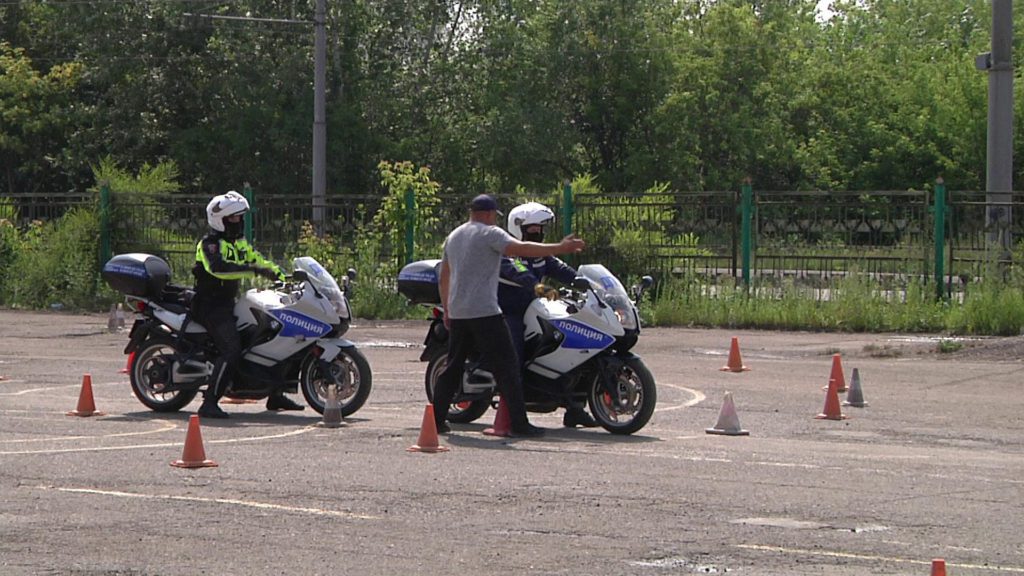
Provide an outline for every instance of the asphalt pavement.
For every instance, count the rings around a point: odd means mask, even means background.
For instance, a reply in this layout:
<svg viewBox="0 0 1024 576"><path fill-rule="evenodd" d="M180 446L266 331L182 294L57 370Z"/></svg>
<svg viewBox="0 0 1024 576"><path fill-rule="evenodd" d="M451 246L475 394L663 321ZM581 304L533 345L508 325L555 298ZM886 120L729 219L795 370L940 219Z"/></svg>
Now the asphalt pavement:
<svg viewBox="0 0 1024 576"><path fill-rule="evenodd" d="M421 352L427 321L356 322L347 336L359 344L373 368L373 391L365 407L337 428L325 428L314 411L271 413L260 403L226 405L230 420L201 422L201 447L216 467L185 469L169 465L184 455L189 420L200 401L173 415L150 412L133 397L124 368L126 331L108 332L106 315L0 310L0 574L7 575L411 575L663 575L720 573L770 575L930 575L933 559L944 559L947 575L1024 574L1024 430L1020 338L970 340L962 353L939 353L942 336L674 329L646 329L636 347L658 382L659 406L648 426L632 436L616 436L599 429L562 429L560 413L530 415L548 434L539 440L484 436L494 413L438 439L450 451L433 454L406 451L419 439L425 401ZM839 405L844 420L816 419L830 408L827 386L838 353L847 386L856 367L865 407ZM727 391L745 436L708 434L721 420ZM87 373L98 416L75 417ZM733 337L747 372L726 372Z"/></svg>

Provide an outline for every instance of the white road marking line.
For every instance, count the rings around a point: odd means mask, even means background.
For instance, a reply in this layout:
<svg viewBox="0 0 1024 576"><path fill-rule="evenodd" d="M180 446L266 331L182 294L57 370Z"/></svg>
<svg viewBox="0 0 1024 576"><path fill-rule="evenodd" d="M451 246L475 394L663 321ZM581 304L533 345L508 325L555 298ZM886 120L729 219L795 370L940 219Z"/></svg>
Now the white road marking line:
<svg viewBox="0 0 1024 576"><path fill-rule="evenodd" d="M15 443L19 444L37 442L52 442L74 440L110 438L146 435L159 433L173 430L178 427L176 423L160 420L154 420L152 421L162 425L161 427L154 430L110 434L106 434L91 436L60 436L54 437L13 440L0 440L0 444L8 444Z"/></svg>
<svg viewBox="0 0 1024 576"><path fill-rule="evenodd" d="M36 388L23 390L16 392L10 392L0 393L0 396L20 396L29 394L63 389L70 388L81 389L82 385L83 384L79 383L78 384L47 387L43 388ZM92 385L94 388L102 384L93 383Z"/></svg>
<svg viewBox="0 0 1024 576"><path fill-rule="evenodd" d="M678 405L663 406L659 406L655 409L655 413L673 411L693 406L702 402L706 399L706 396L702 393L696 390L682 386L663 382L659 382L657 386L672 388L686 392L692 395L693 399Z"/></svg>
<svg viewBox="0 0 1024 576"><path fill-rule="evenodd" d="M114 451L124 450L158 448L181 446L181 441L169 443L100 447L89 447L41 450L7 451L0 452L0 456L7 455L57 454L66 453ZM315 426L308 426L300 429L278 434L229 439L209 440L204 440L204 444L228 444L289 437L317 430Z"/></svg>
<svg viewBox="0 0 1024 576"><path fill-rule="evenodd" d="M148 494L81 488L72 488L40 485L34 488L42 490L54 490L62 492L105 496L125 498L194 502L232 505L269 510L354 519L369 520L378 520L382 517L317 508L288 506L256 501L221 498L211 498L165 494Z"/></svg>
<svg viewBox="0 0 1024 576"><path fill-rule="evenodd" d="M756 551L775 552L786 554L833 557L837 558L888 562L931 566L931 560L919 560L903 558L848 553L798 549L758 545L740 544L735 547ZM953 563L946 562L947 567L959 568L975 570L988 570L1000 572L1024 573L1024 567L999 566Z"/></svg>

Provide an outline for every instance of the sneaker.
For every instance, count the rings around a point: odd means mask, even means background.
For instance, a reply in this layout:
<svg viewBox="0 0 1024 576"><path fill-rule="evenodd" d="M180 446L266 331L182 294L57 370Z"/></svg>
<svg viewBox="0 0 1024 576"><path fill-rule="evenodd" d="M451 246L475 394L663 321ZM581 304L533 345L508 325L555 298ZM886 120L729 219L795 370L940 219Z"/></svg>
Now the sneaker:
<svg viewBox="0 0 1024 576"><path fill-rule="evenodd" d="M229 418L229 414L222 409L220 407L216 402L210 402L204 401L197 413L201 417L207 418L222 419Z"/></svg>
<svg viewBox="0 0 1024 576"><path fill-rule="evenodd" d="M598 422L591 417L583 408L574 406L567 409L563 418L563 427L572 428L578 426L585 428L591 428L599 426Z"/></svg>
<svg viewBox="0 0 1024 576"><path fill-rule="evenodd" d="M511 432L512 437L528 438L533 437L542 437L545 433L545 429L528 423L524 425L516 427L512 427Z"/></svg>
<svg viewBox="0 0 1024 576"><path fill-rule="evenodd" d="M273 395L268 398L266 405L266 409L271 411L290 410L299 411L304 410L304 406L298 404L289 398L283 395Z"/></svg>
<svg viewBox="0 0 1024 576"><path fill-rule="evenodd" d="M450 425L446 422L442 422L437 424L436 425L436 430L438 434L447 434L452 432Z"/></svg>

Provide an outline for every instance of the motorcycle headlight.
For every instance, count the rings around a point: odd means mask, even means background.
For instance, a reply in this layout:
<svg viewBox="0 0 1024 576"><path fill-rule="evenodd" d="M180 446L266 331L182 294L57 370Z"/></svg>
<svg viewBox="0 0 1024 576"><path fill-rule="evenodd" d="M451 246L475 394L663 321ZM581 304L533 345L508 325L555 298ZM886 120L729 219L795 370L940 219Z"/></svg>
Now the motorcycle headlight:
<svg viewBox="0 0 1024 576"><path fill-rule="evenodd" d="M606 298L606 303L611 306L617 318L625 330L634 330L638 328L636 317L631 303L617 296L610 296Z"/></svg>

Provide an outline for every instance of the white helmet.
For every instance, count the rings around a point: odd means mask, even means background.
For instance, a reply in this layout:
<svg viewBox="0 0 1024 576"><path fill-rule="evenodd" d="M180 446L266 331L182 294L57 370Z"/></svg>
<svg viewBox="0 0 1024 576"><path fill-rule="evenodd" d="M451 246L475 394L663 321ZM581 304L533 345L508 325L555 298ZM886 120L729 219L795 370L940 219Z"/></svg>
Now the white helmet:
<svg viewBox="0 0 1024 576"><path fill-rule="evenodd" d="M544 205L536 202L529 202L517 206L509 212L507 228L509 233L517 239L522 241L524 237L523 229L535 225L545 226L555 221L555 215L553 211Z"/></svg>
<svg viewBox="0 0 1024 576"><path fill-rule="evenodd" d="M249 204L245 197L235 191L230 191L225 194L216 196L208 203L206 210L208 223L211 228L218 232L225 232L224 218L229 216L242 215L249 211Z"/></svg>

